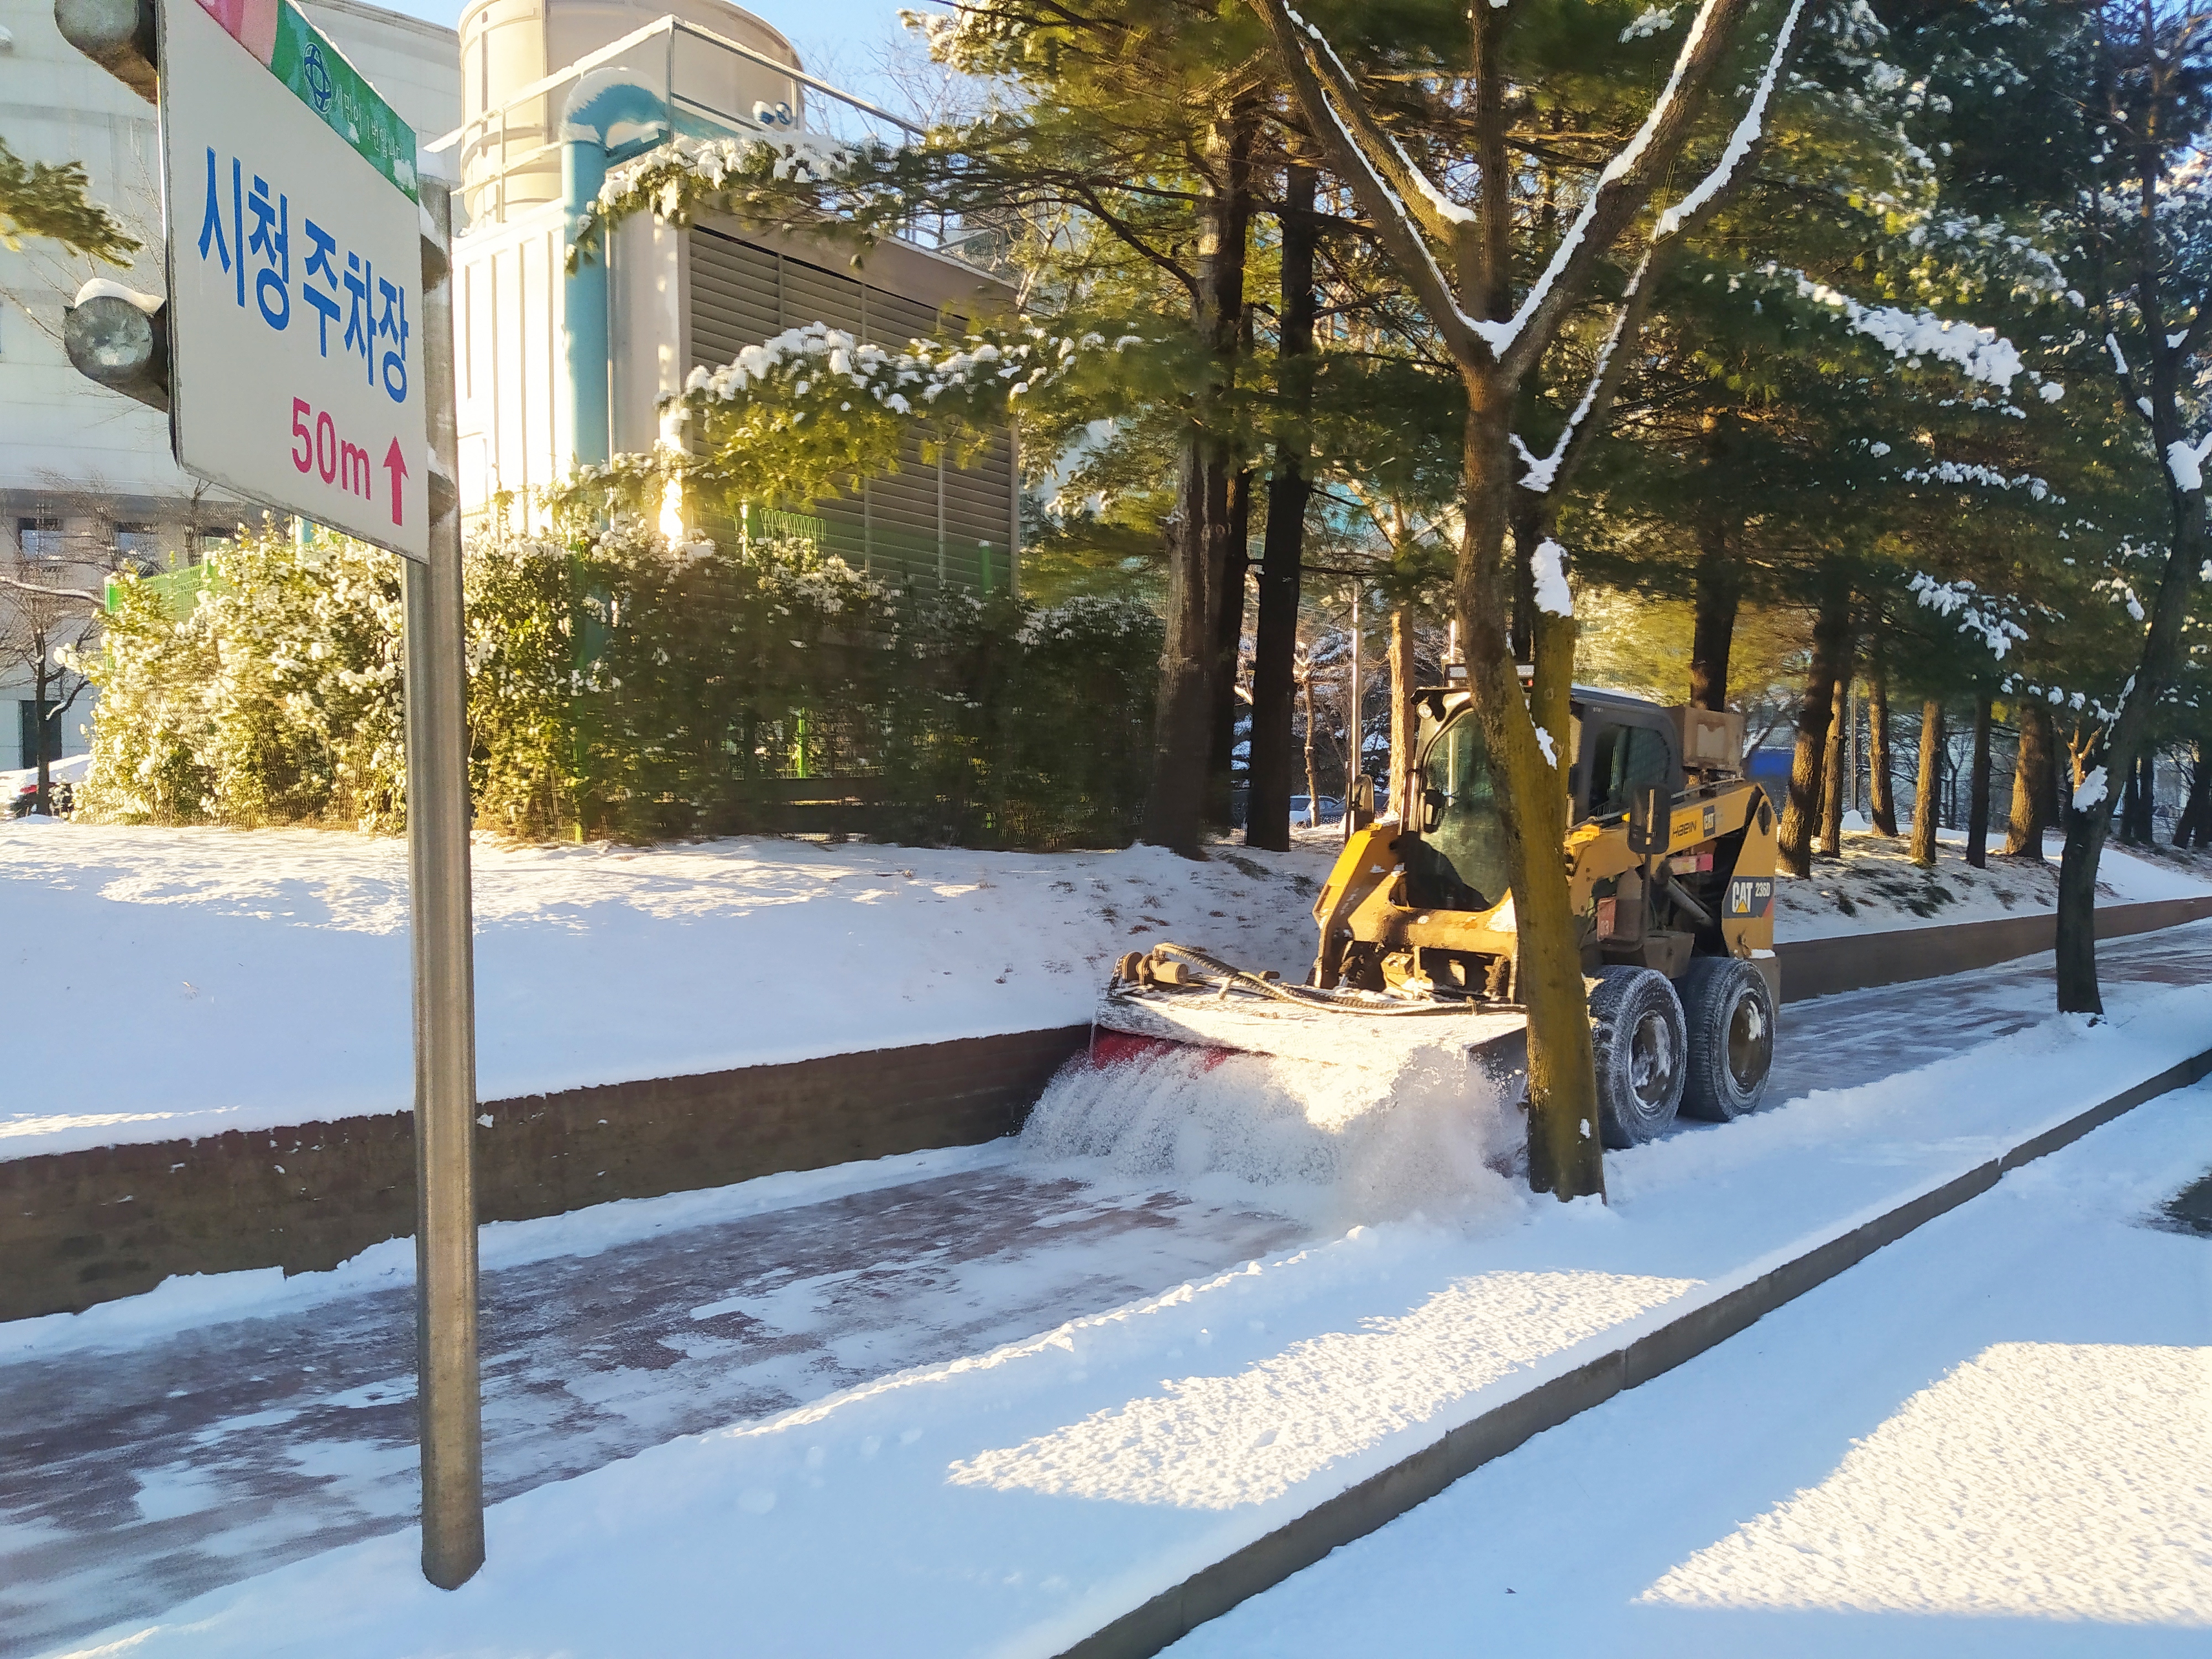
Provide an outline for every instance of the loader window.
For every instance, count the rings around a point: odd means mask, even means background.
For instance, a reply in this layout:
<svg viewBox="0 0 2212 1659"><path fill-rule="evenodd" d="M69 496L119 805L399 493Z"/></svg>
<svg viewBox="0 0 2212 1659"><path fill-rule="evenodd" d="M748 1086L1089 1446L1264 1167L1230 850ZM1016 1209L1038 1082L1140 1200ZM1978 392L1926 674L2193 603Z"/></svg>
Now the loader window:
<svg viewBox="0 0 2212 1659"><path fill-rule="evenodd" d="M1407 864L1409 896L1419 906L1458 910L1485 910L1502 901L1510 886L1494 787L1480 728L1471 713L1463 713L1432 743L1423 763L1424 829L1419 852Z"/></svg>
<svg viewBox="0 0 2212 1659"><path fill-rule="evenodd" d="M1627 811L1638 790L1657 786L1669 800L1680 789L1680 778L1664 734L1648 727L1613 726L1601 728L1595 739L1589 770L1590 817L1604 817Z"/></svg>

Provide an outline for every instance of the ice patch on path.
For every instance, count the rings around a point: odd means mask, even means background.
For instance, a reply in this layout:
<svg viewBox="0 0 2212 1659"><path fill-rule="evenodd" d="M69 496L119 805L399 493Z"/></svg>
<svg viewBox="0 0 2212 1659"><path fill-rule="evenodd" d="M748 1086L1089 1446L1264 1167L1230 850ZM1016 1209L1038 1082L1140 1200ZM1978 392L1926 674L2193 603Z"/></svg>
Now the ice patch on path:
<svg viewBox="0 0 2212 1659"><path fill-rule="evenodd" d="M1255 1204L1328 1230L1421 1214L1431 1219L1465 1219L1518 1210L1522 1199L1503 1173L1520 1141L1499 1087L1474 1069L1439 1060L1394 1073L1212 1049L1149 1046L1096 1063L1079 1057L1056 1074L1031 1114L1018 1142L1024 1155L1046 1162L1080 1161L1118 1176L1167 1180L1203 1198Z"/></svg>

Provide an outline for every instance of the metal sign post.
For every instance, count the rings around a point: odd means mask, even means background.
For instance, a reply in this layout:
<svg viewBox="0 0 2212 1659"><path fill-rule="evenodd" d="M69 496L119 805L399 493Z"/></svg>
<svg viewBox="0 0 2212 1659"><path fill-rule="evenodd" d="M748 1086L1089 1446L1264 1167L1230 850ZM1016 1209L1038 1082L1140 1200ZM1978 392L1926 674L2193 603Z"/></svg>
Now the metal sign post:
<svg viewBox="0 0 2212 1659"><path fill-rule="evenodd" d="M471 1577L484 1559L472 1136L476 1108L464 634L451 272L452 205L447 188L416 179L415 134L289 0L55 0L62 34L161 111L168 300L89 283L67 318L71 360L96 381L168 411L175 459L189 471L279 510L404 555L406 743L417 1155L418 1382L424 1576L448 1589Z"/></svg>
<svg viewBox="0 0 2212 1659"><path fill-rule="evenodd" d="M417 1164L418 1402L422 1478L422 1567L429 1582L450 1589L466 1581L484 1560L480 1384L477 1351L477 1239L472 1158L476 1091L463 599L450 254L452 208L446 186L427 182L421 186L428 231L422 247L424 360L430 446L428 562L404 566L406 729L416 1071L415 1107Z"/></svg>

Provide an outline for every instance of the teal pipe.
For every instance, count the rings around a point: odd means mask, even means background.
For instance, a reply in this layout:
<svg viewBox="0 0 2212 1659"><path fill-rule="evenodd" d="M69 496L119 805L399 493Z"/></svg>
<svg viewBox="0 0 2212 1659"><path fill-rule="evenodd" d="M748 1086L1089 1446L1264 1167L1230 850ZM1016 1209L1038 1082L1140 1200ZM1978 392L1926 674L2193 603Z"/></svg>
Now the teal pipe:
<svg viewBox="0 0 2212 1659"><path fill-rule="evenodd" d="M571 93L561 125L565 240L572 246L611 167L659 144L670 131L665 102L659 95L633 83L586 76ZM572 464L605 465L611 458L609 275L605 240L596 252L580 258L563 281L563 400L572 444Z"/></svg>

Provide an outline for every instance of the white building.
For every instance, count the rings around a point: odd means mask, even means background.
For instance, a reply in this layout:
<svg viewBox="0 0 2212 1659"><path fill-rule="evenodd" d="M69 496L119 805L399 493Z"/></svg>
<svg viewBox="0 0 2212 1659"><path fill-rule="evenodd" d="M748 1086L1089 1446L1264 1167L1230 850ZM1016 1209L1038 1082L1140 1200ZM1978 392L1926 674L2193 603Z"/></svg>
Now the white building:
<svg viewBox="0 0 2212 1659"><path fill-rule="evenodd" d="M802 237L764 234L711 215L683 229L641 214L618 226L607 259L568 274L563 258L574 210L609 165L678 136L780 137L817 130L865 106L808 76L786 39L756 15L719 0L474 0L460 20L466 123L445 149L457 160L470 226L456 247L461 495L465 514L480 521L500 496L526 522L532 494L563 477L575 461L652 450L662 434L658 404L696 366L719 366L781 331L817 320L885 345L933 332L942 315L1009 311L1012 292L976 268L912 240L884 240L856 263L848 249ZM921 585L1003 589L1018 580L1019 481L1010 431L969 469L921 461L918 441L902 471L819 503L756 503L798 512L804 530L851 565Z"/></svg>
<svg viewBox="0 0 2212 1659"><path fill-rule="evenodd" d="M18 252L0 247L0 555L62 556L71 581L94 580L117 548L153 566L196 557L195 537L234 527L246 509L199 486L173 463L165 416L124 396L94 386L70 368L61 343L61 310L87 276L110 275L146 291L161 291L159 164L155 109L64 40L42 0L9 6L0 39L0 132L23 161L82 163L95 198L124 220L145 246L129 272L66 256L52 244L28 239ZM450 130L461 118L460 70L456 32L352 0L299 0L302 9L425 139ZM0 662L0 771L37 758L22 665ZM60 724L62 752L79 753L88 744L89 703L81 697Z"/></svg>

